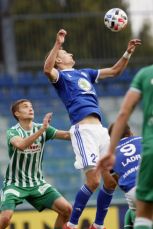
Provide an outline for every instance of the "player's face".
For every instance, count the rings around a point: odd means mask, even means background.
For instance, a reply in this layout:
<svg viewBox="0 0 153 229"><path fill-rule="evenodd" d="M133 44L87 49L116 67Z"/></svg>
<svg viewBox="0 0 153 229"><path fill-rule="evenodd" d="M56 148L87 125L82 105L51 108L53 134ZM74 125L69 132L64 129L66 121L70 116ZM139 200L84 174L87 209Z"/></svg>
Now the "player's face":
<svg viewBox="0 0 153 229"><path fill-rule="evenodd" d="M19 103L19 107L18 111L16 111L15 115L17 116L19 120L33 120L34 118L34 111L31 103L29 102L24 102L20 104Z"/></svg>
<svg viewBox="0 0 153 229"><path fill-rule="evenodd" d="M73 54L69 53L65 50L61 49L62 50L59 50L57 59L58 58L59 58L62 64L66 65L67 66L74 66L75 62L73 58Z"/></svg>

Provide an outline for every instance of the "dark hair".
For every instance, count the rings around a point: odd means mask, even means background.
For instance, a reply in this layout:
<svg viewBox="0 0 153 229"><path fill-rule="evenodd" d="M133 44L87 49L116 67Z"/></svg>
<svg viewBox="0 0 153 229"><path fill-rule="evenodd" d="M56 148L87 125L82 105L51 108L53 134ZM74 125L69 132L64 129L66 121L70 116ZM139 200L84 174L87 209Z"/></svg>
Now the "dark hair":
<svg viewBox="0 0 153 229"><path fill-rule="evenodd" d="M15 119L18 120L18 119L15 114L16 111L19 111L19 105L24 102L30 102L31 104L31 101L27 99L22 99L15 101L11 106L11 111Z"/></svg>
<svg viewBox="0 0 153 229"><path fill-rule="evenodd" d="M121 137L121 138L128 137L133 135L132 130L131 132L130 127L127 123L124 129L124 131ZM108 128L108 132L111 137L111 135L112 131L115 123L112 123Z"/></svg>

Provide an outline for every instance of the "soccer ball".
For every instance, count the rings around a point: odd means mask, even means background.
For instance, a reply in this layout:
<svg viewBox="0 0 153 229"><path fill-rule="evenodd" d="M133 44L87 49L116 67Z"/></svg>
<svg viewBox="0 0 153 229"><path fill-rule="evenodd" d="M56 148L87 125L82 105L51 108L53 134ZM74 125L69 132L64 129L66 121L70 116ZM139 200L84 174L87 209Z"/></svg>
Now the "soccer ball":
<svg viewBox="0 0 153 229"><path fill-rule="evenodd" d="M109 29L114 32L118 32L122 30L126 27L128 22L128 18L125 12L121 9L117 8L112 8L114 9L111 9L105 14L104 19L104 23L108 29Z"/></svg>

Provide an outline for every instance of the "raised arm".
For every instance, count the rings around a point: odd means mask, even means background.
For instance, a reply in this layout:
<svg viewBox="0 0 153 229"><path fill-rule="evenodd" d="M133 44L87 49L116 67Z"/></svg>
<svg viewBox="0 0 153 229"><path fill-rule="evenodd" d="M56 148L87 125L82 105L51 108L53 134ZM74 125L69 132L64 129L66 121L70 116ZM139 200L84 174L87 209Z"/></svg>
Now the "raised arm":
<svg viewBox="0 0 153 229"><path fill-rule="evenodd" d="M58 53L58 52L62 47L63 42L64 44L65 38L65 37L67 33L64 29L60 29L56 36L56 40L54 45L52 49L50 51L45 61L44 66L44 73L49 77L51 81L56 81L57 77L58 77L58 73L56 69L54 67L57 59Z"/></svg>
<svg viewBox="0 0 153 229"><path fill-rule="evenodd" d="M19 149L23 151L24 150L28 147L35 142L35 140L41 136L47 128L51 119L52 113L47 113L44 118L43 120L43 124L41 128L36 132L30 136L25 138L19 137L21 136L16 136L12 137L10 141L11 143L14 147Z"/></svg>
<svg viewBox="0 0 153 229"><path fill-rule="evenodd" d="M129 42L126 50L122 57L111 67L102 69L100 69L100 72L99 79L103 79L109 77L113 77L120 74L126 67L132 54L134 53L136 47L140 45L141 45L141 40L137 39L132 39L134 40L130 40Z"/></svg>

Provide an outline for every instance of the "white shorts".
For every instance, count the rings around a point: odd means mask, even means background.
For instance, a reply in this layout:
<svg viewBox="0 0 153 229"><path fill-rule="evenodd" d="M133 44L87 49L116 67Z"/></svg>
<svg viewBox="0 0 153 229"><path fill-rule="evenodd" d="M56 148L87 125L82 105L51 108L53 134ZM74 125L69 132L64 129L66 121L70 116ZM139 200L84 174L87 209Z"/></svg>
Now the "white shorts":
<svg viewBox="0 0 153 229"><path fill-rule="evenodd" d="M126 199L130 209L135 210L136 210L136 199L135 194L136 190L136 186L131 189L126 193L125 194Z"/></svg>
<svg viewBox="0 0 153 229"><path fill-rule="evenodd" d="M108 145L109 147L110 138L108 132L108 130L101 125L99 124L76 124L71 127L70 130L72 145L76 158L74 165L76 169L88 169L86 168L96 166L97 162L101 156L107 153Z"/></svg>

